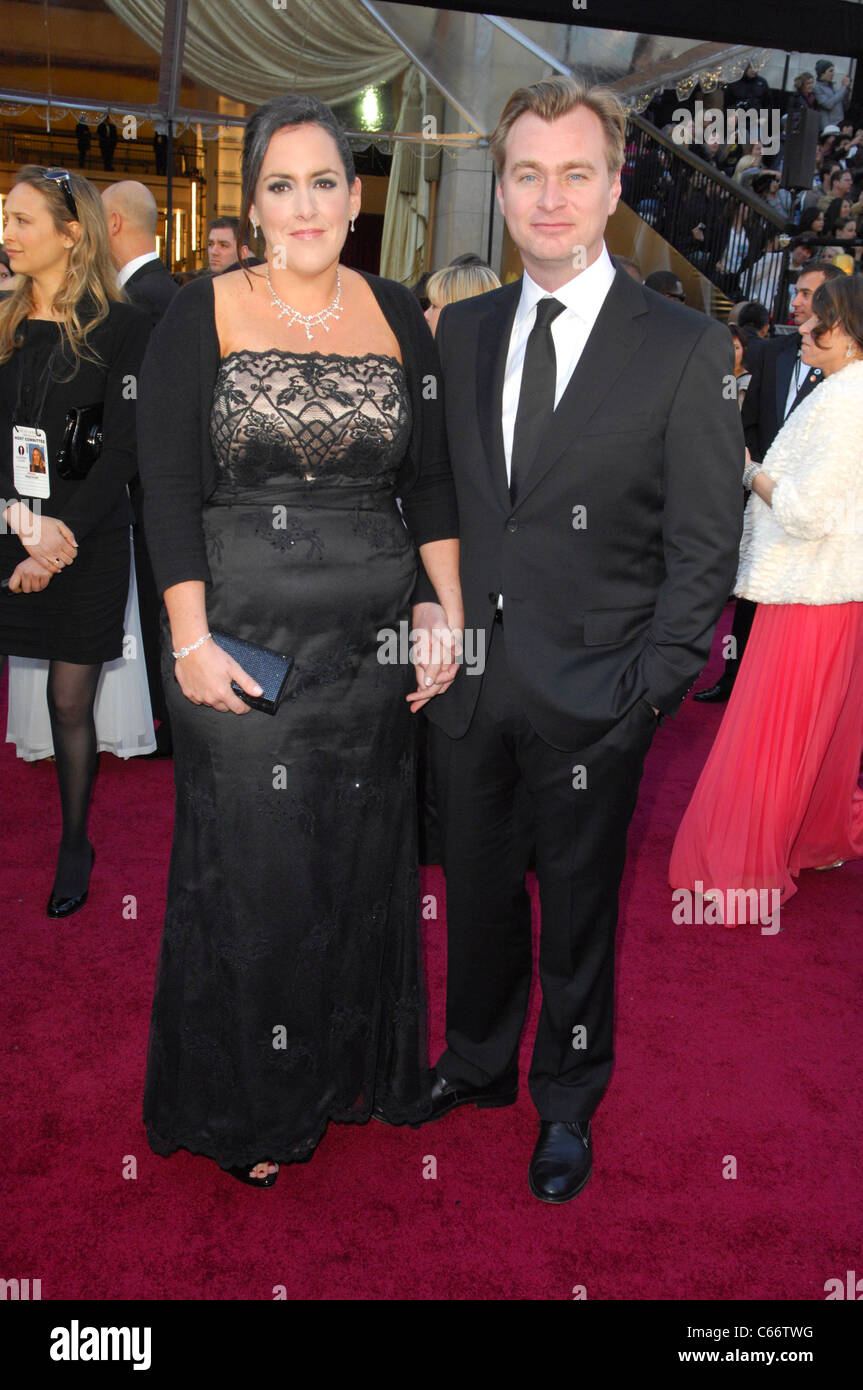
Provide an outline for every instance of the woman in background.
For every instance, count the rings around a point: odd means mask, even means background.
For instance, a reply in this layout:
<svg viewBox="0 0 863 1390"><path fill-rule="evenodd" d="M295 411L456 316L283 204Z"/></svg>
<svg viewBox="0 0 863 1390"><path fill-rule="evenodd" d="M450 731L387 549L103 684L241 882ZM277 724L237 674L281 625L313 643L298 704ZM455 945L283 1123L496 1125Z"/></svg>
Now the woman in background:
<svg viewBox="0 0 863 1390"><path fill-rule="evenodd" d="M48 702L62 813L62 834L47 915L63 918L85 906L95 852L87 835L88 810L98 762L93 709L102 664L123 655L123 623L129 580L131 514L126 485L136 470L134 390L150 328L149 318L125 301L110 260L103 207L96 189L86 180L66 171L24 166L5 200L5 246L16 274L12 291L0 297L0 432L9 445L0 456L0 495L10 500L3 513L6 525L0 540L0 654L49 659ZM102 449L86 476L79 480L61 478L56 465L69 409L102 404ZM45 475L30 475L13 461L26 446L26 435L13 447L13 428L43 431Z"/></svg>
<svg viewBox="0 0 863 1390"><path fill-rule="evenodd" d="M479 295L502 286L497 275L486 264L450 264L431 275L426 286L426 294L429 300L429 307L425 312L425 318L434 335L441 309L448 304Z"/></svg>
<svg viewBox="0 0 863 1390"><path fill-rule="evenodd" d="M851 217L851 201L846 197L835 197L827 206L824 217L824 236L839 236L839 227Z"/></svg>
<svg viewBox="0 0 863 1390"><path fill-rule="evenodd" d="M800 218L798 231L800 235L807 234L820 237L824 230L824 211L816 206L803 209Z"/></svg>
<svg viewBox="0 0 863 1390"><path fill-rule="evenodd" d="M123 759L151 753L156 747L149 691L145 667L133 551L130 539L130 567L129 590L123 624L125 655L103 664L94 703L94 719L97 753L106 752ZM6 742L14 744L18 758L31 762L55 756L47 696L50 661L11 656L8 660L8 702Z"/></svg>
<svg viewBox="0 0 863 1390"><path fill-rule="evenodd" d="M749 342L745 333L737 324L729 324L729 328L734 344L734 373L737 385L738 403L741 409L751 380L751 368L748 363L746 355Z"/></svg>
<svg viewBox="0 0 863 1390"><path fill-rule="evenodd" d="M758 604L744 657L720 729L679 829L671 857L671 887L700 892L721 904L731 890L776 890L782 903L796 892L794 880L802 869L838 867L845 860L863 857L863 792L858 783L863 741L863 455L863 276L841 276L825 281L812 296L813 317L801 326L803 362L821 369L826 380L788 416L761 464L747 461L743 482L754 493L746 510L735 593Z"/></svg>

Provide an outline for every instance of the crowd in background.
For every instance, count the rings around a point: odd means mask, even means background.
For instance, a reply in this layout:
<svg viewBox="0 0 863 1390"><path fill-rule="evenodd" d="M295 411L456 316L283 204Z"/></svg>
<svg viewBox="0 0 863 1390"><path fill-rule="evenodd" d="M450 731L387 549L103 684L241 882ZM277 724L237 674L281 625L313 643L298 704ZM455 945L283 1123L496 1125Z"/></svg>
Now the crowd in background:
<svg viewBox="0 0 863 1390"><path fill-rule="evenodd" d="M802 268L813 259L838 261L843 269L859 268L863 251L863 118L850 107L850 86L847 76L837 83L833 64L825 58L816 63L816 73L800 73L783 115L779 106L784 94L773 93L751 66L741 79L725 89L725 113L757 112L764 121L776 117L780 148L768 154L760 140L719 140L706 121L704 142L690 145L700 164L689 164L663 145L639 138L643 133L636 129L628 146L623 178L624 196L637 212L732 300L755 299L763 302L776 322L790 322L794 283ZM819 132L811 187L794 189L782 186L789 115L801 107L818 112ZM672 140L675 126L667 95L644 113ZM716 175L723 175L751 196L741 200ZM753 135L753 118L740 123L741 135ZM781 271L786 246L789 250L789 272L783 281Z"/></svg>

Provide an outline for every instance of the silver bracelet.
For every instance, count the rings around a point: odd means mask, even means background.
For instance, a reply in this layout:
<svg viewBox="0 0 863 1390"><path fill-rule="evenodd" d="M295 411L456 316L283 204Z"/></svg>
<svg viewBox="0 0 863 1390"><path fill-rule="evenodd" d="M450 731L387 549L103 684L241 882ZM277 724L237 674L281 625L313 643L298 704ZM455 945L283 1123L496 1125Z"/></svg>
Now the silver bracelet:
<svg viewBox="0 0 863 1390"><path fill-rule="evenodd" d="M751 491L754 478L759 472L763 471L761 463L756 462L752 462L744 468L743 477L743 487Z"/></svg>
<svg viewBox="0 0 863 1390"><path fill-rule="evenodd" d="M211 637L211 633L207 632L193 644L189 647L183 646L177 651L172 650L172 656L178 660L184 658L202 646L205 641Z"/></svg>

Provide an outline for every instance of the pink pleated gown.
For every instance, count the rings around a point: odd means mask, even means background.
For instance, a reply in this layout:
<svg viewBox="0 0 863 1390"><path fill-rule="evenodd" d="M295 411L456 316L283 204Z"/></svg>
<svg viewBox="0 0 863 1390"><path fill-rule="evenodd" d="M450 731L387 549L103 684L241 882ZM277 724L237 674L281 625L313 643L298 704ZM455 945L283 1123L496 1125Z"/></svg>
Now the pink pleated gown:
<svg viewBox="0 0 863 1390"><path fill-rule="evenodd" d="M863 601L832 605L759 604L737 678L721 726L678 831L672 853L669 877L673 889L730 891L740 889L779 890L781 904L796 892L795 878L801 870L863 857L863 790L859 784L863 746Z"/></svg>

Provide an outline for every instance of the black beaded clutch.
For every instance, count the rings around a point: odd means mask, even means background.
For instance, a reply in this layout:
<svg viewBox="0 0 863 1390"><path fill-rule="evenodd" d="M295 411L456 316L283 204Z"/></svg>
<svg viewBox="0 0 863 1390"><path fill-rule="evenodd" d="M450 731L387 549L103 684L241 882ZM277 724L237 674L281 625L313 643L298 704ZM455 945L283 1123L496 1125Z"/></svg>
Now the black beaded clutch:
<svg viewBox="0 0 863 1390"><path fill-rule="evenodd" d="M250 706L272 715L276 713L284 695L290 671L293 665L293 658L246 640L211 629L211 638L236 661L262 688L263 694L255 698L245 692L232 680L232 688L235 694Z"/></svg>

